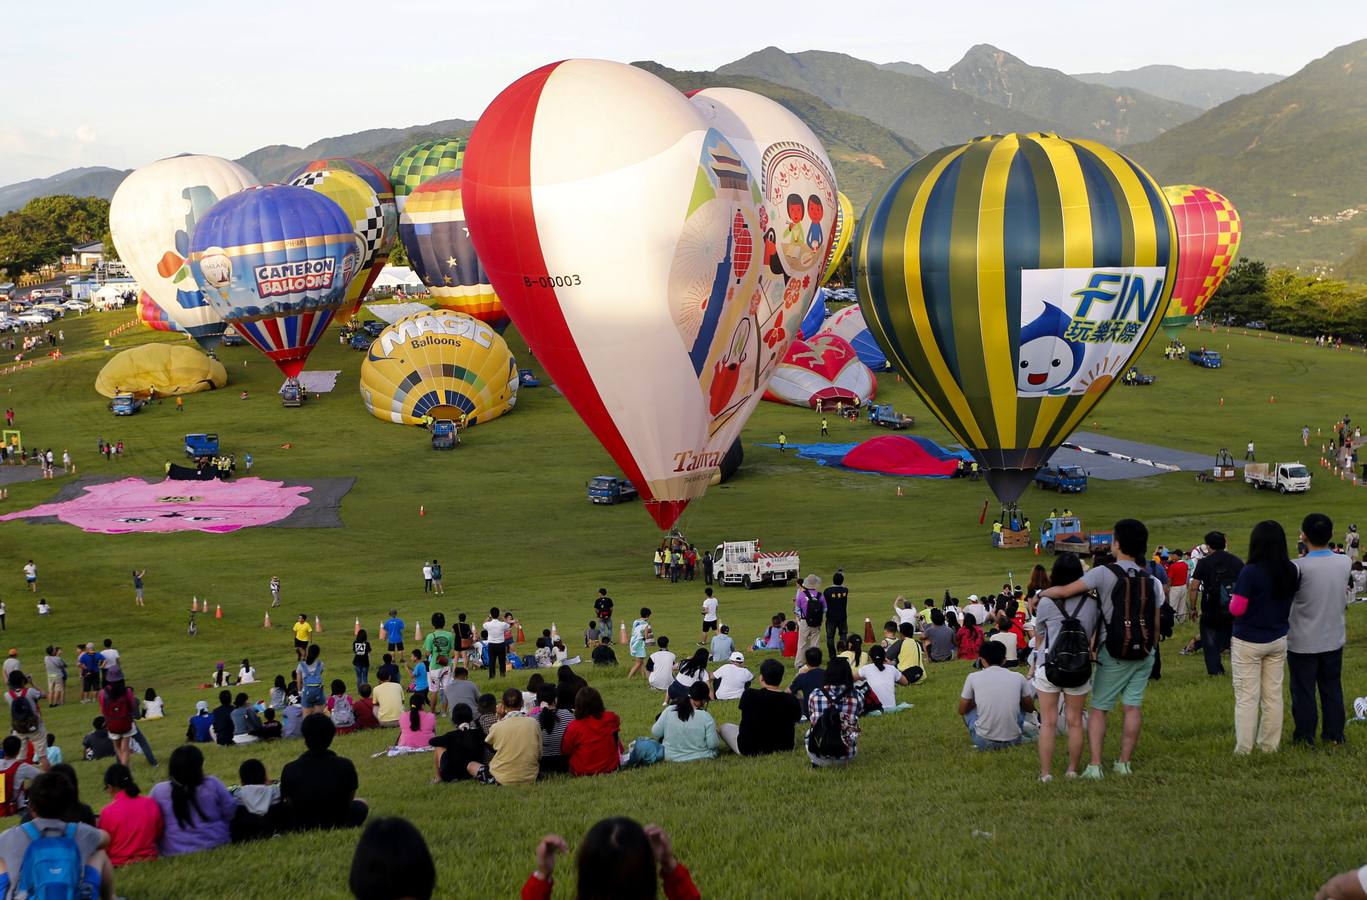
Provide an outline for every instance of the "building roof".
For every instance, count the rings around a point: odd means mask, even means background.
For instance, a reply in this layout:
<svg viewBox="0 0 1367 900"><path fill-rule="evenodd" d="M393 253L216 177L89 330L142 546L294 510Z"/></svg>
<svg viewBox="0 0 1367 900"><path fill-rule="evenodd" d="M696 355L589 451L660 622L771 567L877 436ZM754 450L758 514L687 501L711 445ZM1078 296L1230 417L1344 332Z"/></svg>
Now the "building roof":
<svg viewBox="0 0 1367 900"><path fill-rule="evenodd" d="M104 249L102 241L97 241L73 246L72 253L103 253Z"/></svg>

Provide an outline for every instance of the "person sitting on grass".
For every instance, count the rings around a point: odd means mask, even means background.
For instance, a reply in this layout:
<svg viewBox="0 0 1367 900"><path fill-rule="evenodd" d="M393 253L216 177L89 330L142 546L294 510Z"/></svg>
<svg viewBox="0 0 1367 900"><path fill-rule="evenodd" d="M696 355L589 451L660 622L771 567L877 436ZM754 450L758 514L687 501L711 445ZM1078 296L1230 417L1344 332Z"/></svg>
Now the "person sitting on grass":
<svg viewBox="0 0 1367 900"><path fill-rule="evenodd" d="M955 647L954 641L955 631L946 624L947 620L943 611L932 607L929 611L930 624L923 629L921 639L924 652L931 663L946 662L954 659Z"/></svg>
<svg viewBox="0 0 1367 900"><path fill-rule="evenodd" d="M575 709L578 692L584 688L589 686L587 680L578 675L570 665L561 665L557 671L557 707L568 709Z"/></svg>
<svg viewBox="0 0 1367 900"><path fill-rule="evenodd" d="M283 725L276 717L276 711L268 706L264 711L259 736L263 740L274 740L283 738Z"/></svg>
<svg viewBox="0 0 1367 900"><path fill-rule="evenodd" d="M674 702L688 697L688 693L693 684L699 682L708 683L707 667L709 659L709 651L705 648L698 648L691 657L681 664L667 691L667 698L669 702Z"/></svg>
<svg viewBox="0 0 1367 900"><path fill-rule="evenodd" d="M853 675L845 659L837 657L830 662L826 669L823 684L808 695L807 716L811 725L804 740L809 759L813 768L842 766L852 762L856 754L859 734L858 717L863 713L863 703L854 683Z"/></svg>
<svg viewBox="0 0 1367 900"><path fill-rule="evenodd" d="M568 771L576 776L603 774L615 771L620 767L620 756L624 749L620 740L620 719L617 714L606 710L600 693L596 689L586 686L578 692L574 708L574 720L568 724L561 742L561 751L566 758Z"/></svg>
<svg viewBox="0 0 1367 900"><path fill-rule="evenodd" d="M796 658L799 635L798 624L796 620L785 621L783 632L781 636L782 648L781 657L786 658Z"/></svg>
<svg viewBox="0 0 1367 900"><path fill-rule="evenodd" d="M663 691L667 691L674 678L674 673L677 666L677 655L669 650L669 638L665 636L660 636L657 641L658 650L650 655L646 665L648 673L647 682L652 689Z"/></svg>
<svg viewBox="0 0 1367 900"><path fill-rule="evenodd" d="M771 618L771 624L766 629L764 633L755 639L751 649L758 650L781 651L783 647L782 637L783 629L781 616L776 615Z"/></svg>
<svg viewBox="0 0 1367 900"><path fill-rule="evenodd" d="M196 712L188 720L185 741L195 743L213 743L213 717L210 712L207 701L201 700L196 702ZM98 741L93 733L83 739L86 760L97 759L113 755L113 747L106 734ZM103 735L104 722L103 717L95 717L95 731ZM108 743L108 753L102 752L104 743Z"/></svg>
<svg viewBox="0 0 1367 900"><path fill-rule="evenodd" d="M578 880L574 895L583 900L608 900L612 898L653 898L657 896L657 878L667 900L700 900L701 895L686 867L674 857L670 835L657 825L642 827L632 819L621 817L601 820L586 833L576 858ZM550 900L557 855L568 851L568 845L562 837L553 834L543 837L536 849L536 868L523 885L521 896L525 900Z"/></svg>
<svg viewBox="0 0 1367 900"><path fill-rule="evenodd" d="M539 767L541 774L560 773L568 771L568 761L563 751L563 738L568 726L574 719L574 711L558 709L556 701L558 691L555 685L544 684L538 689L537 696L539 708L536 714L537 721L542 733L542 749Z"/></svg>
<svg viewBox="0 0 1367 900"><path fill-rule="evenodd" d="M0 833L0 897L18 896L20 886L33 879L40 890L60 889L56 883L50 883L44 872L23 871L30 845L40 838L64 835L74 842L80 868L80 885L72 896L95 897L111 900L115 897L113 867L106 851L110 845L109 835L97 828L81 823L69 823L63 820L63 814L78 802L78 791L69 779L57 772L46 772L35 777L29 791L29 805L34 819ZM54 893L30 894L30 896L67 896Z"/></svg>
<svg viewBox="0 0 1367 900"><path fill-rule="evenodd" d="M610 645L610 641L608 637L604 636L600 640L599 644L592 650L591 659L595 666L615 666L619 664L616 656Z"/></svg>
<svg viewBox="0 0 1367 900"><path fill-rule="evenodd" d="M428 695L426 691L415 691L409 697L409 711L400 718L400 735L397 746L411 748L426 748L434 735L436 720L435 714L426 710Z"/></svg>
<svg viewBox="0 0 1367 900"><path fill-rule="evenodd" d="M403 689L391 679L390 674L382 666L378 672L379 683L373 688L373 696L378 723L382 727L397 727L403 711L404 703Z"/></svg>
<svg viewBox="0 0 1367 900"><path fill-rule="evenodd" d="M746 688L740 698L739 707L741 718L739 725L729 723L719 726L719 736L736 754L752 756L791 751L794 746L794 731L796 723L801 719L801 708L796 696L780 687L786 668L776 659L766 659L759 666L761 689ZM820 649L808 648L817 653L819 662Z"/></svg>
<svg viewBox="0 0 1367 900"><path fill-rule="evenodd" d="M230 827L232 842L237 843L273 835L276 831L281 793L279 784L269 781L264 763L257 758L244 760L239 767L240 785L231 791L240 803Z"/></svg>
<svg viewBox="0 0 1367 900"><path fill-rule="evenodd" d="M810 646L804 653L804 663L790 684L788 690L799 702L799 717L804 719L811 693L824 684L825 670L822 666L823 654L820 648Z"/></svg>
<svg viewBox="0 0 1367 900"><path fill-rule="evenodd" d="M164 821L160 807L152 798L142 795L127 766L116 763L108 767L104 776L104 787L111 801L100 813L98 827L109 835L108 853L112 864L117 867L133 862L158 858L157 842L164 830Z"/></svg>
<svg viewBox="0 0 1367 900"><path fill-rule="evenodd" d="M955 631L954 642L958 659L974 661L978 659L984 638L984 633L973 614L969 612L963 612L962 625Z"/></svg>
<svg viewBox="0 0 1367 900"><path fill-rule="evenodd" d="M597 619L589 621L588 626L584 632L584 643L584 648L597 647L603 636L599 628Z"/></svg>
<svg viewBox="0 0 1367 900"><path fill-rule="evenodd" d="M358 900L375 900L397 898L405 900L431 900L436 891L437 871L429 849L420 831L406 819L396 818L376 818L366 827L356 846L350 868L348 883L352 896Z"/></svg>
<svg viewBox="0 0 1367 900"><path fill-rule="evenodd" d="M285 827L298 830L318 828L356 828L363 823L369 811L367 803L355 797L359 782L354 764L350 759L339 756L330 749L336 729L327 715L315 713L304 718L301 729L307 750L296 759L283 767L280 780L282 803L282 817Z"/></svg>
<svg viewBox="0 0 1367 900"><path fill-rule="evenodd" d="M376 714L372 687L367 683L363 683L358 686L359 697L353 705L355 720L355 730L361 730L380 727Z"/></svg>
<svg viewBox="0 0 1367 900"><path fill-rule="evenodd" d="M228 746L232 744L235 732L233 717L234 706L231 692L223 689L218 696L220 703L212 712L214 738L216 743L221 746Z"/></svg>
<svg viewBox="0 0 1367 900"><path fill-rule="evenodd" d="M895 665L905 678L908 685L920 682L924 677L926 664L923 647L916 637L913 623L903 622L898 625L899 637L887 648L887 659Z"/></svg>
<svg viewBox="0 0 1367 900"><path fill-rule="evenodd" d="M720 700L739 700L753 679L753 673L744 667L744 655L739 651L733 651L727 662L712 673L714 689L713 698Z"/></svg>
<svg viewBox="0 0 1367 900"><path fill-rule="evenodd" d="M726 662L735 651L734 641L730 636L730 626L723 624L716 635L710 641L709 653L713 662Z"/></svg>
<svg viewBox="0 0 1367 900"><path fill-rule="evenodd" d="M230 839L230 824L237 809L237 801L217 777L204 775L204 755L196 745L184 745L172 752L168 766L170 779L153 786L150 796L160 806L165 827L158 844L161 856L171 856L203 851L227 844Z"/></svg>
<svg viewBox="0 0 1367 900"><path fill-rule="evenodd" d="M909 706L898 706L895 697L895 686L908 684L906 677L893 665L887 662L887 652L883 646L875 644L867 653L868 662L855 673L858 679L867 683L870 689L878 700L884 714L900 711Z"/></svg>
<svg viewBox="0 0 1367 900"><path fill-rule="evenodd" d="M711 697L710 690L706 683L698 681L688 689L688 697L674 702L663 711L654 724L651 731L652 736L663 744L666 762L686 762L716 758L719 742L715 720L705 708Z"/></svg>
<svg viewBox="0 0 1367 900"><path fill-rule="evenodd" d="M1034 700L1025 678L1019 673L1003 668L1006 651L999 642L988 642L981 647L980 658L984 667L967 675L958 708L974 746L980 750L996 750L1020 744L1023 739L1024 714L1035 710Z"/></svg>
<svg viewBox="0 0 1367 900"><path fill-rule="evenodd" d="M467 703L459 703L454 706L451 717L455 729L442 735L431 738L428 744L434 748L434 766L436 774L436 781L445 782L465 780L472 778L468 770L469 763L483 763L486 751L483 733L475 719L474 710Z"/></svg>
<svg viewBox="0 0 1367 900"><path fill-rule="evenodd" d="M488 731L486 742L495 753L488 765L471 761L467 766L470 776L484 784L495 785L527 784L535 781L538 774L542 742L540 730L535 720L528 717L523 709L521 692L515 688L508 688L503 692L501 717Z"/></svg>
<svg viewBox="0 0 1367 900"><path fill-rule="evenodd" d="M330 686L330 694L326 703L327 713L332 720L338 734L345 734L356 730L355 703L347 692L346 683L340 679L332 679Z"/></svg>

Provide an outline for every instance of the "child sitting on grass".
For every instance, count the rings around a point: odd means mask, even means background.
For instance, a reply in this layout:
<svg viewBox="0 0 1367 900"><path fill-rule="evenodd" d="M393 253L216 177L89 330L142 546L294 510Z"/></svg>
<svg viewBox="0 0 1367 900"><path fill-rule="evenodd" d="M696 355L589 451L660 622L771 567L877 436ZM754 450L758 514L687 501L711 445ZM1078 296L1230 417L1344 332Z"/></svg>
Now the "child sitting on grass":
<svg viewBox="0 0 1367 900"><path fill-rule="evenodd" d="M50 765L54 766L63 763L63 754L61 748L57 746L55 736L49 732L47 735L47 744L46 757Z"/></svg>
<svg viewBox="0 0 1367 900"><path fill-rule="evenodd" d="M164 717L164 701L159 696L154 688L149 687L145 692L142 708L142 718L149 720L160 719Z"/></svg>
<svg viewBox="0 0 1367 900"><path fill-rule="evenodd" d="M229 789L238 801L238 807L230 824L231 839L235 843L268 836L275 833L281 796L278 783L270 782L263 762L252 757L242 762L239 768L241 785Z"/></svg>
<svg viewBox="0 0 1367 900"><path fill-rule="evenodd" d="M337 734L349 733L355 730L355 723L354 702L347 692L346 685L341 679L332 679L330 689L330 694L326 703L326 709L336 729Z"/></svg>
<svg viewBox="0 0 1367 900"><path fill-rule="evenodd" d="M283 726L281 722L277 720L275 708L270 707L266 707L263 713L263 719L260 730L260 736L262 740L269 740L278 739L283 736Z"/></svg>

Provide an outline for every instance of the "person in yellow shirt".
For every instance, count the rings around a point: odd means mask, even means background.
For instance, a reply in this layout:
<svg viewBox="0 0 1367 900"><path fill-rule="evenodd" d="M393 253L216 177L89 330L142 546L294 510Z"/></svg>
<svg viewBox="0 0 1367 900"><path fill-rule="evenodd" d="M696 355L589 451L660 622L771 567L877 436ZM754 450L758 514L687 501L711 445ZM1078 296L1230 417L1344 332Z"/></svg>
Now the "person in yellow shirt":
<svg viewBox="0 0 1367 900"><path fill-rule="evenodd" d="M292 629L294 636L294 645L298 659L303 659L310 643L313 627L308 623L306 614L299 614L297 622L292 625Z"/></svg>
<svg viewBox="0 0 1367 900"><path fill-rule="evenodd" d="M510 687L503 694L501 707L502 717L490 729L485 741L496 752L488 765L477 762L470 762L467 767L470 776L485 784L530 784L536 781L539 769L542 741L541 730L536 720L527 716L524 710L521 691Z"/></svg>
<svg viewBox="0 0 1367 900"><path fill-rule="evenodd" d="M382 727L397 727L405 706L403 688L397 683L392 681L388 672L383 671L379 672L379 683L374 686L372 694L377 720Z"/></svg>

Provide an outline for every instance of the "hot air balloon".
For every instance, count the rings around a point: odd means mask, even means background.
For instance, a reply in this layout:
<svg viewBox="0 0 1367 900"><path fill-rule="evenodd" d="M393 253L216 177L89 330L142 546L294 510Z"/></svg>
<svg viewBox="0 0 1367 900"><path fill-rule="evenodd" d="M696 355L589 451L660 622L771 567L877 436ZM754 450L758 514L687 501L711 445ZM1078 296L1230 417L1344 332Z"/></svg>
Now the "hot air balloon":
<svg viewBox="0 0 1367 900"><path fill-rule="evenodd" d="M463 138L449 137L426 142L414 146L403 152L395 161L389 175L399 212L403 211L408 195L425 181L437 175L461 169L467 143Z"/></svg>
<svg viewBox="0 0 1367 900"><path fill-rule="evenodd" d="M826 245L774 240L774 258L763 257L760 178L720 126L712 127L700 108L651 73L611 61L570 60L539 68L503 91L486 110L472 136L463 171L464 205L475 247L505 308L541 364L640 493L657 524L670 528L690 500L701 495L762 394L772 368L795 333L804 287L801 276L784 278L790 249L795 271L805 264L812 289ZM819 142L793 145L783 159L822 160ZM761 291L760 270L772 262L777 297Z"/></svg>
<svg viewBox="0 0 1367 900"><path fill-rule="evenodd" d="M247 190L221 201L199 221L191 241L191 265L196 281L226 322L274 362L288 378L298 377L312 348L344 301L348 285L358 268L360 255L350 219L338 204L319 193L297 186L270 185Z"/></svg>
<svg viewBox="0 0 1367 900"><path fill-rule="evenodd" d="M839 192L831 245L820 282L824 286L834 274L842 261L849 246L857 224L854 209L851 201L843 192Z"/></svg>
<svg viewBox="0 0 1367 900"><path fill-rule="evenodd" d="M816 332L816 336L831 334L839 337L848 342L856 352L860 361L873 371L881 371L890 368L886 357L868 328L859 305L855 304L840 310L822 323Z"/></svg>
<svg viewBox="0 0 1367 900"><path fill-rule="evenodd" d="M419 185L410 195L400 219L399 231L411 266L440 306L472 316L488 323L501 332L507 325L508 319L475 252L470 236L462 203L460 171L435 176Z"/></svg>
<svg viewBox="0 0 1367 900"><path fill-rule="evenodd" d="M326 158L309 162L290 176L289 182L294 183L303 175L314 172L337 171L348 172L363 179L374 191L381 207L383 222L383 234L375 251L375 259L367 278L359 291L353 290L348 292L356 298L350 310L343 308L334 319L342 324L348 322L359 309L361 301L368 294L389 258L390 251L397 240L398 226L398 212L393 187L387 175L370 163L354 158Z"/></svg>
<svg viewBox="0 0 1367 900"><path fill-rule="evenodd" d="M876 395L877 383L874 374L859 358L854 348L842 338L833 334L824 333L807 340L797 340L791 345L782 363L776 370L763 399L809 408L828 407L841 403L858 407Z"/></svg>
<svg viewBox="0 0 1367 900"><path fill-rule="evenodd" d="M221 316L201 292L187 264L192 233L198 221L217 201L258 183L254 176L238 164L212 156L188 155L160 160L135 170L118 186L110 205L110 232L120 257L143 290L165 311L166 315L206 349L211 350L220 342L225 326Z"/></svg>
<svg viewBox="0 0 1367 900"><path fill-rule="evenodd" d="M152 330L172 332L183 332L184 330L168 317L164 310L153 301L146 291L140 291L137 306L137 317L140 322Z"/></svg>
<svg viewBox="0 0 1367 900"><path fill-rule="evenodd" d="M1159 188L1143 170L1117 152L1092 141L1063 139L1051 134L994 135L933 152L899 174L872 199L854 237L856 285L865 319L888 358L899 368L936 416L984 467L990 487L1004 503L1013 503L1054 451L1151 340L1171 298L1178 253L1172 214Z"/></svg>
<svg viewBox="0 0 1367 900"><path fill-rule="evenodd" d="M467 427L495 418L514 408L519 384L517 364L505 341L489 325L466 315L446 310L433 310L406 317L385 328L371 344L361 368L360 390L367 409L379 419L404 424L420 424L424 416L461 420Z"/></svg>
<svg viewBox="0 0 1367 900"><path fill-rule="evenodd" d="M1173 339L1201 313L1233 264L1241 241L1241 222L1239 214L1227 198L1208 188L1191 185L1177 185L1162 188L1164 195L1171 206L1179 245L1178 261L1172 303L1162 322L1163 330Z"/></svg>
<svg viewBox="0 0 1367 900"><path fill-rule="evenodd" d="M121 393L131 393L140 398L186 394L222 388L227 382L226 368L217 360L186 344L154 343L135 347L119 352L104 365L97 376L95 388L103 396L112 398Z"/></svg>
<svg viewBox="0 0 1367 900"><path fill-rule="evenodd" d="M342 306L336 317L348 321L360 306L366 291L384 264L380 257L380 248L393 239L385 233L394 224L392 219L387 223L385 207L369 183L356 174L336 169L306 171L290 183L315 191L331 199L341 207L351 221L360 256L359 268L353 277ZM388 253L386 248L382 258L387 261Z"/></svg>

